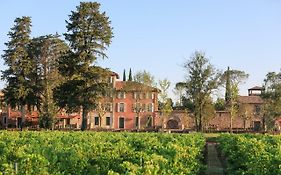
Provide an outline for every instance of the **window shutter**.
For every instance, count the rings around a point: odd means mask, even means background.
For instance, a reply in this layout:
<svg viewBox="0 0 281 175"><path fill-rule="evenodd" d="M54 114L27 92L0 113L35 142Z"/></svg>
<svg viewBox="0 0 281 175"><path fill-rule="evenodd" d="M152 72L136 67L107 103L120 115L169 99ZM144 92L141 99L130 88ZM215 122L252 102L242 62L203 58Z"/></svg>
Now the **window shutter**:
<svg viewBox="0 0 281 175"><path fill-rule="evenodd" d="M116 103L116 112L119 112L119 103Z"/></svg>
<svg viewBox="0 0 281 175"><path fill-rule="evenodd" d="M113 108L112 103L109 103L110 107L109 108L110 112L112 112L112 106Z"/></svg>
<svg viewBox="0 0 281 175"><path fill-rule="evenodd" d="M137 106L135 102L132 106L132 112L136 112L136 108Z"/></svg>
<svg viewBox="0 0 281 175"><path fill-rule="evenodd" d="M126 112L126 103L124 103L124 112Z"/></svg>
<svg viewBox="0 0 281 175"><path fill-rule="evenodd" d="M151 112L154 112L154 105L155 104L151 103Z"/></svg>

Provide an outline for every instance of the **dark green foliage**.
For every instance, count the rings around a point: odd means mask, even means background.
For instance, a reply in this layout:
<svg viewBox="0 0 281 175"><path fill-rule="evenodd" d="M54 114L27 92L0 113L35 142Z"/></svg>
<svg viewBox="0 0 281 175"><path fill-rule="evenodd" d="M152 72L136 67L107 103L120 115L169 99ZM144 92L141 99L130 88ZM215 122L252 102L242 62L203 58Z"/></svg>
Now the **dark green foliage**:
<svg viewBox="0 0 281 175"><path fill-rule="evenodd" d="M105 70L95 66L98 57L102 58L106 57L105 51L111 42L113 35L109 19L104 12L99 11L100 4L95 2L81 2L76 11L72 11L71 15L69 15L69 21L67 21L67 33L64 34L66 39L69 43L71 50L60 59L59 68L61 75L65 77L66 81L56 88L54 95L58 106L65 108L69 111L78 111L82 107L82 117L83 117L81 130L85 130L87 126L87 117L89 110L94 109L97 105L98 100L105 92L106 84L104 80L107 75Z"/></svg>
<svg viewBox="0 0 281 175"><path fill-rule="evenodd" d="M226 107L225 103L226 103L224 99L220 98L218 98L215 103L215 110L218 111L222 111L226 109Z"/></svg>
<svg viewBox="0 0 281 175"><path fill-rule="evenodd" d="M230 70L229 66L226 72L225 71L226 77L226 81L225 96L225 101L228 106L230 104L231 96L231 92L230 77Z"/></svg>
<svg viewBox="0 0 281 175"><path fill-rule="evenodd" d="M66 44L63 40L59 39L59 35L45 35L47 36L42 36L32 39L29 49L30 55L36 62L35 86L37 91L33 92L37 95L38 100L36 105L38 110L40 111L40 127L47 128L52 128L53 118L56 113L57 113L58 109L54 103L53 96L53 92L54 88L58 86L59 84L63 82L63 77L59 74L58 69L58 61L61 56L69 50L68 46Z"/></svg>
<svg viewBox="0 0 281 175"><path fill-rule="evenodd" d="M124 68L123 75L123 81L126 81L126 72Z"/></svg>
<svg viewBox="0 0 281 175"><path fill-rule="evenodd" d="M28 51L28 47L30 43L31 22L31 18L24 16L25 17L15 19L15 25L11 29L11 31L7 34L10 38L9 42L4 44L7 46L7 50L4 50L4 54L2 56L5 62L5 64L8 68L2 72L2 78L7 82L7 86L3 91L5 95L5 100L7 104L14 108L20 106L22 114L22 122L20 128L24 127L25 123L25 105L34 105L36 100L34 93L33 81L34 68L36 67L33 59L29 56Z"/></svg>
<svg viewBox="0 0 281 175"><path fill-rule="evenodd" d="M183 109L186 109L192 112L194 112L194 107L195 109L194 104L190 99L185 97L186 96L182 96L181 100L182 102Z"/></svg>
<svg viewBox="0 0 281 175"><path fill-rule="evenodd" d="M128 81L133 81L131 68L130 67L129 74Z"/></svg>
<svg viewBox="0 0 281 175"><path fill-rule="evenodd" d="M67 21L67 33L63 35L65 35L66 39L70 44L71 49L73 49L73 52L80 56L80 61L88 66L92 63L96 61L97 57L102 57L102 58L106 57L105 51L111 42L113 35L112 30L109 19L104 12L100 12L99 7L100 9L100 4L96 2L82 2L77 7L76 11L72 11L71 15L69 15L69 21Z"/></svg>
<svg viewBox="0 0 281 175"><path fill-rule="evenodd" d="M1 173L6 174L18 174L39 175L48 174L52 175L59 174L94 175L140 174L147 175L157 174L166 175L176 175L180 174L191 175L197 175L204 167L202 162L205 139L202 135L196 134L184 134L186 135L174 134L144 133L120 133L98 132L23 132L9 132L0 132L0 151L1 155L0 164ZM18 173L15 172L13 166L16 161L18 168Z"/></svg>

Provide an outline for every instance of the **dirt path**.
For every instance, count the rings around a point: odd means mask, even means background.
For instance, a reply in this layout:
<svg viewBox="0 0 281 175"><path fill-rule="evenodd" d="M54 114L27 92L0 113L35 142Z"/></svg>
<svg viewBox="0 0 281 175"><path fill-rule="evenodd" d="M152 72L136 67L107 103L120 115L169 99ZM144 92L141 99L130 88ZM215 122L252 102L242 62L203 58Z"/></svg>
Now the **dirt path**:
<svg viewBox="0 0 281 175"><path fill-rule="evenodd" d="M207 164L206 175L224 175L223 171L223 167L219 158L218 155L217 151L216 146L217 143L207 142Z"/></svg>

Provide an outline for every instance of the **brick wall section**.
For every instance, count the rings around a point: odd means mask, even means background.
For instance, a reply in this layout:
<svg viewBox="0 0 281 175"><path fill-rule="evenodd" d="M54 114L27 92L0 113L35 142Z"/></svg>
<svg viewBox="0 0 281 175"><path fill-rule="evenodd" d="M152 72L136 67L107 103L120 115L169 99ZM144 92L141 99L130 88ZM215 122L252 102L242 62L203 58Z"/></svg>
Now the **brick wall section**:
<svg viewBox="0 0 281 175"><path fill-rule="evenodd" d="M230 122L231 116L230 118L230 113L226 111L218 111L215 117L209 121L209 125L208 126L212 128L223 129L229 129L230 127ZM234 117L233 120L233 128L239 129L243 129L245 123L245 128L248 129L252 129L254 126L254 122L257 121L262 122L262 120L261 116L256 115L254 116L253 116L247 120L245 120L240 116Z"/></svg>

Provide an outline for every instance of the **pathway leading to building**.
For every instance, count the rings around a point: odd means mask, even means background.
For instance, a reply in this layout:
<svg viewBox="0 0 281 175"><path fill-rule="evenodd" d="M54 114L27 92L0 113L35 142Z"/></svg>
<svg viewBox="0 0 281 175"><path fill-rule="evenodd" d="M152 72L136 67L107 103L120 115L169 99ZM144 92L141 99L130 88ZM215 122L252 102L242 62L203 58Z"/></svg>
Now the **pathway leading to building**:
<svg viewBox="0 0 281 175"><path fill-rule="evenodd" d="M211 142L207 142L207 164L206 175L224 175L223 170L224 170L221 162L218 156L217 150L216 147L217 143Z"/></svg>

